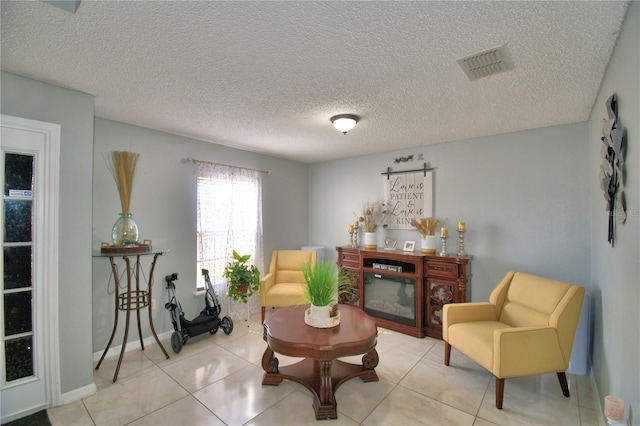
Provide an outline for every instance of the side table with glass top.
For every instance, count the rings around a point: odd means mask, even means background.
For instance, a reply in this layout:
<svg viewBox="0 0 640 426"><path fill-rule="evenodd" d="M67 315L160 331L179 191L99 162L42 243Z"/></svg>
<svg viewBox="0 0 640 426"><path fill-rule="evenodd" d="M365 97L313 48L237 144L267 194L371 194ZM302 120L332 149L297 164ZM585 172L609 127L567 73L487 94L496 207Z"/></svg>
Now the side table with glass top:
<svg viewBox="0 0 640 426"><path fill-rule="evenodd" d="M140 313L141 309L147 308L150 328L154 338L168 360L169 355L158 338L153 322L151 305L153 284L153 276L157 259L161 255L168 252L168 250L152 250L144 252L135 252L109 253L97 252L92 255L96 258L107 258L110 262L114 284L115 305L113 329L108 343L95 369L98 370L112 344L118 325L119 310L125 311L125 325L123 341L113 380L116 381L127 343L131 311L136 311L139 338L142 351L144 347L142 335ZM146 287L141 287L140 276L142 270L141 259L151 259ZM121 277L116 262L116 258L124 260L125 269L121 274L126 277L126 291L120 292L120 281Z"/></svg>

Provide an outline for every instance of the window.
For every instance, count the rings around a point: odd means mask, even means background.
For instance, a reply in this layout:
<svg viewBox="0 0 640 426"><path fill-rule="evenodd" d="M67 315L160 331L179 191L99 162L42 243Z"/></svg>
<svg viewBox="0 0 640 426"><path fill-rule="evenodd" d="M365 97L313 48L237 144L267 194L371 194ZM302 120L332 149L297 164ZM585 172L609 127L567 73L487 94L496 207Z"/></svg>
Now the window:
<svg viewBox="0 0 640 426"><path fill-rule="evenodd" d="M204 289L205 285L201 270L208 269L210 278L218 295L226 299L226 283L222 275L224 269L234 250L241 254L251 254L250 262L262 270L262 237L261 172L253 170L203 162L196 163L197 183L197 289Z"/></svg>

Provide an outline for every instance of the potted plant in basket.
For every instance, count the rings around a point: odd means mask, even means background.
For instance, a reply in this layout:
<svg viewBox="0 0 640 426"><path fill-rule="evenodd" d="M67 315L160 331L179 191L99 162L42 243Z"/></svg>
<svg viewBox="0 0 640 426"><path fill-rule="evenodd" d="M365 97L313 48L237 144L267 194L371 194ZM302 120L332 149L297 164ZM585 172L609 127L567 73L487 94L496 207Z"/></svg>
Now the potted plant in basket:
<svg viewBox="0 0 640 426"><path fill-rule="evenodd" d="M228 263L223 272L223 277L227 279L227 295L234 300L239 301L243 303L247 303L249 297L259 289L260 273L256 266L247 264L251 254L240 255L234 250L232 254L234 259Z"/></svg>
<svg viewBox="0 0 640 426"><path fill-rule="evenodd" d="M316 319L309 319L305 315L305 323L318 327L329 327L339 324L339 316L337 310L337 304L340 293L348 292L352 282L342 268L337 268L331 261L321 261L312 265L308 264L302 265L302 272L307 284L303 293L303 297L311 306L309 310L309 316ZM330 318L338 316L337 320Z"/></svg>

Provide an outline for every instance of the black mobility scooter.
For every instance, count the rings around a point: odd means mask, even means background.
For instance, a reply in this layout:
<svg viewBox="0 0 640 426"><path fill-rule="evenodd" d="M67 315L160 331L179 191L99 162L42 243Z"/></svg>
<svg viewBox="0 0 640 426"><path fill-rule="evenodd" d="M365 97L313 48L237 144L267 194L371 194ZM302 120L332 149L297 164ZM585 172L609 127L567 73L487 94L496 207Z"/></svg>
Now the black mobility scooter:
<svg viewBox="0 0 640 426"><path fill-rule="evenodd" d="M221 327L226 335L230 334L233 329L233 321L227 315L220 319L221 307L213 288L209 276L209 271L206 269L202 269L202 274L205 278L205 307L195 319L191 320L187 320L184 315L182 308L176 296L174 281L178 280L177 272L165 277L168 293L169 302L165 304L165 308L170 311L174 330L171 337L171 347L175 353L179 353L182 349L183 345L187 343L189 337L193 337L199 335L208 331L213 336Z"/></svg>

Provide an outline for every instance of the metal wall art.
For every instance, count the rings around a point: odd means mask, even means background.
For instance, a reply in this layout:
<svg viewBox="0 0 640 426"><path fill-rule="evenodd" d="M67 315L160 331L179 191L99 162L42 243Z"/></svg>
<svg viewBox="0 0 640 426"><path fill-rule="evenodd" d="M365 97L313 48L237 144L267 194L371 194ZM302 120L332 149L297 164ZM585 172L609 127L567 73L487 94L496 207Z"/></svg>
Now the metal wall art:
<svg viewBox="0 0 640 426"><path fill-rule="evenodd" d="M625 176L624 162L626 151L626 136L624 127L620 123L617 111L617 99L615 93L605 101L608 117L604 121L601 140L603 144L601 147L602 161L599 174L600 186L604 193L608 218L608 241L613 248L615 237L615 221L623 225L626 220L626 203L623 188Z"/></svg>

